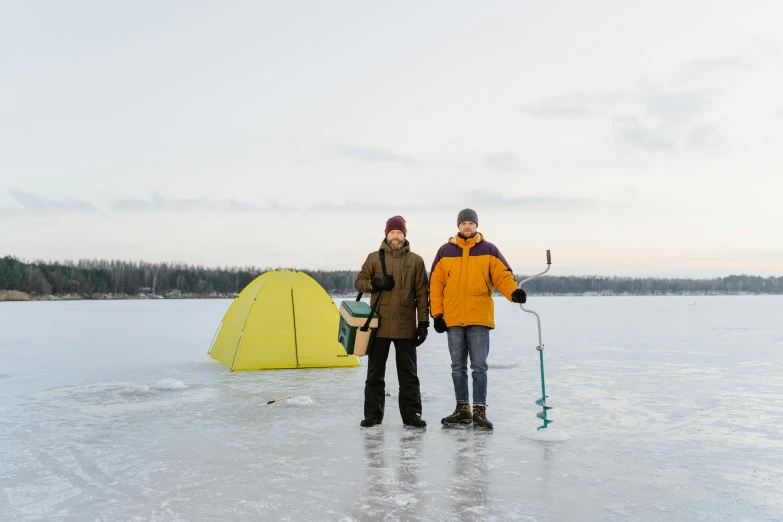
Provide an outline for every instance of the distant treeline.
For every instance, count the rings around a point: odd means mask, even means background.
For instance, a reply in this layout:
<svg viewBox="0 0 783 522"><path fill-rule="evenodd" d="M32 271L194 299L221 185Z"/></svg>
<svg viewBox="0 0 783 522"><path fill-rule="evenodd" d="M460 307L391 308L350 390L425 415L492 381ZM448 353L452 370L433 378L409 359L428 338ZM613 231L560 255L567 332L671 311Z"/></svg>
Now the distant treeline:
<svg viewBox="0 0 783 522"><path fill-rule="evenodd" d="M711 294L738 294L742 293L759 294L783 294L783 277L766 277L743 275L733 275L725 277L706 279L671 278L644 278L593 276L545 276L525 285L526 291L534 293L555 294L579 294L626 295ZM528 276L517 276L518 281Z"/></svg>
<svg viewBox="0 0 783 522"><path fill-rule="evenodd" d="M100 260L81 260L77 262L41 262L26 263L10 256L0 258L0 290L23 292L32 296L53 296L76 295L81 297L159 295L168 297L187 296L232 296L269 268L243 267L208 268L177 263L156 263ZM698 294L783 294L783 277L764 277L743 275L733 275L727 277L708 279L607 277L603 276L545 276L525 286L529 293L561 295L571 294L635 295ZM354 283L358 271L344 271L302 270L317 281L324 289L333 294L355 294ZM518 281L527 276L519 274Z"/></svg>

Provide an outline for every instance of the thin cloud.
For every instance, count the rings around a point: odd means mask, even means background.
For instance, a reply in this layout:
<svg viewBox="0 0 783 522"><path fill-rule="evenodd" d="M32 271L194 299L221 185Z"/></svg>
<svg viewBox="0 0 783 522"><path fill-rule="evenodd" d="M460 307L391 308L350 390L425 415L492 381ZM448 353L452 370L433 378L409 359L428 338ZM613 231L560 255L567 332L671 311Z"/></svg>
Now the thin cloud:
<svg viewBox="0 0 783 522"><path fill-rule="evenodd" d="M525 105L519 110L534 117L555 119L564 118L581 118L615 105L621 101L625 95L621 92L613 93L572 93L555 96L536 103Z"/></svg>
<svg viewBox="0 0 783 522"><path fill-rule="evenodd" d="M309 212L330 214L335 213L398 213L403 212L407 209L416 208L409 206L396 206L385 204L366 204L359 202L339 203L328 202L324 201L312 205L308 208Z"/></svg>
<svg viewBox="0 0 783 522"><path fill-rule="evenodd" d="M535 210L558 209L575 209L593 206L600 204L599 200L584 198L556 197L544 196L508 196L498 192L484 191L472 191L468 196L463 193L457 194L452 194L437 200L403 204L374 204L321 202L308 207L308 211L315 213L342 213L381 214L387 215L413 213L420 213L434 214L446 212L455 212L462 208L484 206L500 210Z"/></svg>
<svg viewBox="0 0 783 522"><path fill-rule="evenodd" d="M535 117L544 118L580 118L588 115L590 111L587 107L578 105L561 105L555 100L548 100L536 105L530 105L522 108L521 111Z"/></svg>
<svg viewBox="0 0 783 522"><path fill-rule="evenodd" d="M46 214L79 213L95 213L99 211L95 205L86 201L70 198L63 200L58 200L45 198L32 193L16 189L11 189L6 192L22 207L19 209L4 209L6 213L11 212L19 212L29 214Z"/></svg>
<svg viewBox="0 0 783 522"><path fill-rule="evenodd" d="M556 197L552 196L508 196L501 193L488 191L477 191L470 196L462 198L461 204L469 207L485 205L492 208L499 209L497 208L520 210L533 209L537 210L554 209L575 209L593 206L600 204L599 200L588 198Z"/></svg>
<svg viewBox="0 0 783 522"><path fill-rule="evenodd" d="M742 68L749 66L750 62L745 58L735 55L694 60L686 62L679 66L672 75L673 81L679 81L700 80L718 74L729 73L733 73Z"/></svg>
<svg viewBox="0 0 783 522"><path fill-rule="evenodd" d="M716 145L720 144L721 140L721 136L718 130L713 125L707 124L694 127L689 133L688 138L688 144L693 147L702 147Z"/></svg>
<svg viewBox="0 0 783 522"><path fill-rule="evenodd" d="M674 149L678 143L662 126L653 126L637 123L622 123L615 126L616 137L617 141L649 152L655 152L668 151Z"/></svg>
<svg viewBox="0 0 783 522"><path fill-rule="evenodd" d="M659 152L718 143L719 129L705 120L714 104L712 91L708 89L673 90L661 89L656 84L642 83L634 88L602 94L571 93L544 100L535 106L528 106L523 112L540 117L579 117L600 115L610 118L615 143L648 152Z"/></svg>
<svg viewBox="0 0 783 522"><path fill-rule="evenodd" d="M576 93L559 96L544 100L537 105L523 108L523 112L540 117L579 117L601 113L615 114L624 112L629 107L635 106L650 115L666 122L676 123L688 119L710 107L712 103L712 93L708 90L662 90L654 86L640 86L635 89L603 94L590 94Z"/></svg>
<svg viewBox="0 0 783 522"><path fill-rule="evenodd" d="M693 90L663 91L656 90L638 95L638 103L644 108L645 122L638 121L636 117L620 116L614 119L615 142L648 152L666 152L681 148L702 147L718 141L720 131L713 125L702 120L713 105L712 93L708 90Z"/></svg>
<svg viewBox="0 0 783 522"><path fill-rule="evenodd" d="M711 93L705 90L687 91L654 92L643 96L642 102L648 114L658 119L665 124L675 125L690 122L713 105Z"/></svg>
<svg viewBox="0 0 783 522"><path fill-rule="evenodd" d="M502 172L514 172L522 169L520 159L518 155L512 152L504 151L490 153L485 156L485 164L491 169Z"/></svg>
<svg viewBox="0 0 783 522"><path fill-rule="evenodd" d="M413 166L420 165L423 163L414 158L406 155L397 153L389 149L383 148L354 146L352 145L342 145L341 150L342 154L347 157L353 159L368 162L401 164L408 166Z"/></svg>
<svg viewBox="0 0 783 522"><path fill-rule="evenodd" d="M289 205L281 203L279 201L272 199L266 199L265 201L267 210L274 212L295 212L299 210Z"/></svg>
<svg viewBox="0 0 783 522"><path fill-rule="evenodd" d="M258 204L251 202L243 202L232 198L226 199L213 199L204 197L194 198L168 198L154 192L148 199L136 198L129 198L117 199L111 203L111 207L115 212L126 213L169 212L175 213L204 211L217 212L261 212L261 208Z"/></svg>

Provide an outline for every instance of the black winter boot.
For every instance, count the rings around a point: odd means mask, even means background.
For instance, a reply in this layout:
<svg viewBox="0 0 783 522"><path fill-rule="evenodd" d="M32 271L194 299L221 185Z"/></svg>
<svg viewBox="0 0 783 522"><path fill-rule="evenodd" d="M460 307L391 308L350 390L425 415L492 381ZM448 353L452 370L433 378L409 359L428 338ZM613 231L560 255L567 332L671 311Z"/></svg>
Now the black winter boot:
<svg viewBox="0 0 783 522"><path fill-rule="evenodd" d="M377 418L365 418L365 419L361 421L360 425L362 426L360 427L371 427L376 425L380 425L382 422L382 420Z"/></svg>
<svg viewBox="0 0 783 522"><path fill-rule="evenodd" d="M459 425L468 425L473 422L473 418L471 414L471 407L470 403L462 403L458 402L454 412L449 416L445 417L440 421L444 425L450 426Z"/></svg>
<svg viewBox="0 0 783 522"><path fill-rule="evenodd" d="M473 419L474 427L479 428L489 429L493 429L493 423L489 421L486 417L486 405L473 405Z"/></svg>
<svg viewBox="0 0 783 522"><path fill-rule="evenodd" d="M414 417L403 421L404 425L411 427L418 428L425 428L427 424L421 417L420 413L416 413Z"/></svg>

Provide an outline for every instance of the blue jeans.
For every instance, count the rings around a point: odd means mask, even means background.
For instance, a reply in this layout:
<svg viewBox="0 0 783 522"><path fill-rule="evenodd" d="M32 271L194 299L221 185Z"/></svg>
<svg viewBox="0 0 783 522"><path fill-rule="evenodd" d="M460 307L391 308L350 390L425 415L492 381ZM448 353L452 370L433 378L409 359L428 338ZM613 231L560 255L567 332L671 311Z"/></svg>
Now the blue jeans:
<svg viewBox="0 0 783 522"><path fill-rule="evenodd" d="M447 334L448 343L451 360L452 376L457 402L470 403L468 388L467 363L469 355L472 372L473 392L473 404L486 405L487 389L487 358L489 350L489 328L484 326L468 326L464 327L449 327Z"/></svg>

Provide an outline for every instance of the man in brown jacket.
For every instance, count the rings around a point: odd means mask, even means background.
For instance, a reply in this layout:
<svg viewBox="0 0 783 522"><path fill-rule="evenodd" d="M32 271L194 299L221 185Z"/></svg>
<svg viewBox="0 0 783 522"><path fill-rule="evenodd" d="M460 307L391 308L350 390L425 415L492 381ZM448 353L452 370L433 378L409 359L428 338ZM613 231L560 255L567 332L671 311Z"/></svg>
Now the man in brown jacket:
<svg viewBox="0 0 783 522"><path fill-rule="evenodd" d="M421 417L422 410L419 380L417 374L417 357L416 348L426 340L429 325L428 314L428 281L425 264L420 256L410 251L410 245L405 238L407 233L405 220L400 216L395 216L386 221L385 236L380 249L369 254L355 282L355 288L360 292L371 293L371 306L381 296L381 302L378 309L380 325L368 354L368 366L365 390L364 417L361 427L370 427L381 423L384 415L385 399L385 369L391 345L394 341L399 389L399 408L404 425L419 428L426 428L426 423ZM384 251L383 267L379 250Z"/></svg>

